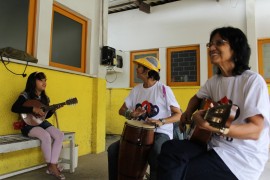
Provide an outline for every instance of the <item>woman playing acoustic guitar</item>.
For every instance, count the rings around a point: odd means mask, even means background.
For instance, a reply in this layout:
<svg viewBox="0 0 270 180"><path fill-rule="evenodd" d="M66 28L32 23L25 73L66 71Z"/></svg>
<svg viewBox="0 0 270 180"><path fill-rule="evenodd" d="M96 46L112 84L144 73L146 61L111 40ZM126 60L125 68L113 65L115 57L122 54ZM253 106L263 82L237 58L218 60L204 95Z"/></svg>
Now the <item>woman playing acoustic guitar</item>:
<svg viewBox="0 0 270 180"><path fill-rule="evenodd" d="M57 178L62 180L66 177L61 173L61 169L57 165L61 150L62 146L62 142L64 138L64 133L59 130L46 120L36 126L32 126L25 123L21 130L23 135L31 137L35 137L41 140L41 148L46 162L48 166L46 173L53 175ZM45 113L42 108L33 106L24 106L27 102L32 100L36 100L42 104L48 106L50 101L48 97L45 92L46 86L46 75L42 72L34 72L28 77L25 90L20 95L12 107L12 112L21 114L23 113L28 114L32 114L38 118L44 116L45 116L45 120L46 119L52 116L55 110L51 110Z"/></svg>
<svg viewBox="0 0 270 180"><path fill-rule="evenodd" d="M240 29L231 27L222 27L214 30L210 36L210 40L207 44L208 51L211 63L217 67L217 73L207 81L191 99L186 110L181 117L181 122L185 123L191 120L200 128L212 133L211 139L203 145L191 140L175 141L168 141L163 144L159 160L159 180L240 180L258 180L268 159L269 145L269 112L270 108L268 91L266 83L262 76L257 73L250 70L249 64L249 60L251 52L246 36ZM224 105L229 104L238 106L240 110L239 116L235 116L235 120L228 127L224 127L219 128L211 126L211 123L221 120L222 116L207 119L208 112L201 110L196 111L204 98L207 98ZM222 108L214 113L222 112ZM222 120L229 120L225 118Z"/></svg>

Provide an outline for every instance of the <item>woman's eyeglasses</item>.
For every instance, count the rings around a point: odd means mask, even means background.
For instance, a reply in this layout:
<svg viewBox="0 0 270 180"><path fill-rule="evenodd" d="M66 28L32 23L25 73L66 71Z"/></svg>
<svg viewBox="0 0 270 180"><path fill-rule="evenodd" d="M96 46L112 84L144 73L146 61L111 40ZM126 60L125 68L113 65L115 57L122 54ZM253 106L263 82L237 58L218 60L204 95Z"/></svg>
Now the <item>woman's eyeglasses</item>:
<svg viewBox="0 0 270 180"><path fill-rule="evenodd" d="M209 48L213 45L217 47L219 47L225 44L226 43L228 43L228 41L221 39L222 40L218 40L210 42L206 44L207 48Z"/></svg>

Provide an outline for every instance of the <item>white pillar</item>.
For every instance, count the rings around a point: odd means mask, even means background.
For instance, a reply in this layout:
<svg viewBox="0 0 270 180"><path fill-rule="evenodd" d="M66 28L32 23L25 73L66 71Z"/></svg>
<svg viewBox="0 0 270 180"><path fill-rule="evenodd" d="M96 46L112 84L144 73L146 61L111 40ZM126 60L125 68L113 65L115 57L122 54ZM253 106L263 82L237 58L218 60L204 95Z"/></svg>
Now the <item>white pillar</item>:
<svg viewBox="0 0 270 180"><path fill-rule="evenodd" d="M255 0L246 0L246 23L247 27L246 28L247 32L246 33L251 50L251 54L250 61L249 65L250 65L252 71L258 72L258 62L257 43L256 29L255 14L255 7L256 3Z"/></svg>

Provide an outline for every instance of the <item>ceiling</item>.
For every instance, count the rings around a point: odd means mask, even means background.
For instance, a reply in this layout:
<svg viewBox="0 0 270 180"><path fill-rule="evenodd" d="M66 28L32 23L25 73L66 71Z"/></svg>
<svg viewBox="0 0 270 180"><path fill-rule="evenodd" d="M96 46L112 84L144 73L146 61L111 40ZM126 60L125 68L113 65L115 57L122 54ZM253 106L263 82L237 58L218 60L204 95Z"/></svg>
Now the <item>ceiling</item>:
<svg viewBox="0 0 270 180"><path fill-rule="evenodd" d="M179 1L181 0L109 0L109 7L108 12L109 14L116 13L120 12L134 9L138 9L143 12L146 13L151 13L151 7L154 6L161 5L172 2Z"/></svg>

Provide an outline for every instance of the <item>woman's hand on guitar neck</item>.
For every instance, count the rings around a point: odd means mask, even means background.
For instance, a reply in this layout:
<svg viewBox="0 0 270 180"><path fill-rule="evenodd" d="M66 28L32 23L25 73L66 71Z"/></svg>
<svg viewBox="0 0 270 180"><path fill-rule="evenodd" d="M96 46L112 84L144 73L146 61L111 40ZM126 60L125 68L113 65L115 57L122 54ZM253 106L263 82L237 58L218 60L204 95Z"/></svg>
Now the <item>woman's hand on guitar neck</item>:
<svg viewBox="0 0 270 180"><path fill-rule="evenodd" d="M45 113L42 109L37 107L33 107L33 110L32 110L34 114L41 116L44 116L45 114Z"/></svg>

